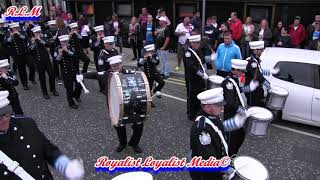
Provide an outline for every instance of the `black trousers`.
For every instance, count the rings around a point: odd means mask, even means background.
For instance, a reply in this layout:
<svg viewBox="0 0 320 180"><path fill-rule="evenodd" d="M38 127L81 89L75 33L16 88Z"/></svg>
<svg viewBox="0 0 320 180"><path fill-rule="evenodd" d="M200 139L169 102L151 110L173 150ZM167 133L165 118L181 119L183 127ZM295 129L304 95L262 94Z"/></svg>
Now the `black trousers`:
<svg viewBox="0 0 320 180"><path fill-rule="evenodd" d="M60 75L59 62L57 61L56 60L54 56L54 50L51 50L50 48L50 53L52 57L52 61L53 67L54 77L56 78L60 78L61 76Z"/></svg>
<svg viewBox="0 0 320 180"><path fill-rule="evenodd" d="M187 103L189 111L189 115L188 113L189 119L191 119L195 118L196 114L200 111L201 107L200 104L201 104L197 97L197 95L205 90L205 84L203 80L190 80L188 84L189 84L189 94L187 99Z"/></svg>
<svg viewBox="0 0 320 180"><path fill-rule="evenodd" d="M141 138L143 130L143 123L139 124L132 124L133 134L128 144L133 147L137 147ZM114 126L115 128L116 129L120 144L124 146L128 145L127 144L127 141L126 126L120 126L118 127Z"/></svg>
<svg viewBox="0 0 320 180"><path fill-rule="evenodd" d="M191 170L190 175L192 180L222 180L223 178L222 179L222 174L217 172L192 172Z"/></svg>
<svg viewBox="0 0 320 180"><path fill-rule="evenodd" d="M217 70L217 75L222 77L226 78L230 72L223 71Z"/></svg>
<svg viewBox="0 0 320 180"><path fill-rule="evenodd" d="M161 91L165 84L164 80L163 79L160 75L159 73L156 73L152 76L154 77L147 77L148 79L149 84L150 88L150 92L151 91L154 93L158 91ZM153 84L155 80L158 84L153 90Z"/></svg>
<svg viewBox="0 0 320 180"><path fill-rule="evenodd" d="M237 154L239 150L245 139L245 132L244 128L242 128L235 131L232 131L228 133L227 144L228 142L228 150L229 156L231 156Z"/></svg>
<svg viewBox="0 0 320 180"><path fill-rule="evenodd" d="M10 104L12 108L14 115L23 115L23 113L20 103L18 95L10 95L10 93L8 98L10 102Z"/></svg>
<svg viewBox="0 0 320 180"><path fill-rule="evenodd" d="M76 74L71 75L65 76L63 77L64 83L64 85L66 89L67 96L67 100L70 106L71 105L75 104L73 98L80 98L82 88L80 84L76 81Z"/></svg>
<svg viewBox="0 0 320 180"><path fill-rule="evenodd" d="M55 91L55 77L53 68L51 62L50 63L49 61L44 64L38 64L37 67L38 72L39 76L40 83L41 89L43 94L46 95L48 94L47 90L46 81L46 77L45 73L47 72L48 76L49 76L49 80L50 90L51 92Z"/></svg>
<svg viewBox="0 0 320 180"><path fill-rule="evenodd" d="M135 60L136 59L143 57L141 55L141 47L138 47L140 46L136 43L138 42L136 42L132 39L130 39L131 48L132 48Z"/></svg>
<svg viewBox="0 0 320 180"><path fill-rule="evenodd" d="M14 61L15 62L17 66L20 79L23 86L27 86L28 84L28 78L26 68L26 64L29 68L29 80L31 81L35 81L35 65L33 59L29 55L26 55L22 56L15 56L13 57Z"/></svg>
<svg viewBox="0 0 320 180"><path fill-rule="evenodd" d="M78 51L76 56L82 61L83 61L83 64L82 73L86 73L87 72L90 61L90 60L86 53L83 53L85 52L81 50L79 53Z"/></svg>

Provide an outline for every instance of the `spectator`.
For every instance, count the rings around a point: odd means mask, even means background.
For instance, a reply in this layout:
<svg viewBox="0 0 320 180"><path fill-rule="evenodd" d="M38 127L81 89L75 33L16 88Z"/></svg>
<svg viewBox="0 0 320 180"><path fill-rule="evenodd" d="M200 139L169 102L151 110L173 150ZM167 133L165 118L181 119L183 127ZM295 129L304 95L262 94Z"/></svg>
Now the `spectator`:
<svg viewBox="0 0 320 180"><path fill-rule="evenodd" d="M142 41L140 35L141 30L140 25L137 21L137 19L136 17L132 17L131 22L129 25L129 42L133 51L134 57L132 60L137 60L142 57L141 55Z"/></svg>
<svg viewBox="0 0 320 180"><path fill-rule="evenodd" d="M231 71L231 60L234 59L242 59L241 52L239 46L235 44L235 43L232 39L232 35L230 31L228 31L224 33L224 43L220 44L218 47L216 54L216 59L215 63L217 71L217 75L224 77L226 77Z"/></svg>
<svg viewBox="0 0 320 180"><path fill-rule="evenodd" d="M65 22L65 24L70 25L70 24L75 22L77 21L73 18L73 14L71 13L67 13L67 18Z"/></svg>
<svg viewBox="0 0 320 180"><path fill-rule="evenodd" d="M183 22L177 25L174 35L178 36L177 53L177 57L178 63L177 67L175 69L176 71L180 71L181 62L184 54L184 51L186 47L186 43L187 37L191 36L192 30L193 32L194 27L191 23L190 25L190 19L189 17L185 17Z"/></svg>
<svg viewBox="0 0 320 180"><path fill-rule="evenodd" d="M163 16L162 15L159 19L159 21L160 27L156 30L157 34L156 41L156 47L159 58L162 65L161 72L161 74L163 77L165 79L169 77L169 59L168 48L170 40L170 31L166 24L167 23L167 19Z"/></svg>
<svg viewBox="0 0 320 180"><path fill-rule="evenodd" d="M87 20L83 17L81 18L80 18L78 22L79 30L81 37L82 37L81 41L81 45L83 49L84 52L88 54L89 54L89 37L91 33L89 26L87 24Z"/></svg>
<svg viewBox="0 0 320 180"><path fill-rule="evenodd" d="M294 48L303 48L303 44L306 35L304 26L301 23L301 18L300 16L296 16L294 19L294 23L289 26L289 30L291 37L292 41L291 41L293 49Z"/></svg>
<svg viewBox="0 0 320 180"><path fill-rule="evenodd" d="M148 12L146 7L143 7L142 10L142 12L139 16L138 21L141 26L141 28L146 28L146 26L148 18L149 13Z"/></svg>
<svg viewBox="0 0 320 180"><path fill-rule="evenodd" d="M155 36L155 29L156 27L153 21L153 19L152 15L149 14L148 17L146 25L143 29L142 27L143 43L144 47L145 46L149 44L154 44Z"/></svg>
<svg viewBox="0 0 320 180"><path fill-rule="evenodd" d="M290 48L291 46L291 37L289 33L289 28L285 27L282 27L280 36L278 36L278 39L276 41L275 46L278 47Z"/></svg>
<svg viewBox="0 0 320 180"><path fill-rule="evenodd" d="M315 50L320 51L320 21L317 21L315 24L315 29L313 33L312 41L310 42L310 46L309 44L311 50Z"/></svg>
<svg viewBox="0 0 320 180"><path fill-rule="evenodd" d="M311 46L310 42L311 44L313 40L313 36L315 31L316 22L320 22L320 15L315 15L315 19L313 23L309 25L308 25L307 29L306 44L307 48L311 49L310 44Z"/></svg>
<svg viewBox="0 0 320 180"><path fill-rule="evenodd" d="M253 40L254 26L252 23L252 19L251 17L247 17L245 21L245 24L243 24L243 35L242 48L242 56L245 58L250 56L250 49L249 42L251 42Z"/></svg>
<svg viewBox="0 0 320 180"><path fill-rule="evenodd" d="M193 16L191 20L191 23L194 27L195 28L199 29L201 33L201 27L202 29L201 25L202 21L201 23L200 12L198 11L194 11L193 14Z"/></svg>
<svg viewBox="0 0 320 180"><path fill-rule="evenodd" d="M258 28L255 28L255 30L253 36L253 40L256 41L264 41L265 46L263 47L270 47L271 45L272 36L272 32L270 28L268 26L268 21L266 19L262 19L260 24Z"/></svg>
<svg viewBox="0 0 320 180"><path fill-rule="evenodd" d="M240 19L238 19L238 15L237 12L232 12L231 14L228 22L231 30L234 41L239 47L240 45L241 39L243 31L242 27L242 23Z"/></svg>
<svg viewBox="0 0 320 180"><path fill-rule="evenodd" d="M158 8L158 13L156 17L157 21L160 17L165 17L166 19L166 25L167 27L171 25L171 21L169 19L166 15L166 13L164 9L160 8L159 10Z"/></svg>
<svg viewBox="0 0 320 180"><path fill-rule="evenodd" d="M209 45L213 48L216 37L215 36L219 33L215 31L219 31L212 25L212 18L210 17L208 18L207 18L205 27L204 28L204 35L207 36Z"/></svg>
<svg viewBox="0 0 320 180"><path fill-rule="evenodd" d="M106 35L109 36L115 36L115 40L116 44L119 48L120 53L122 54L123 45L122 38L122 33L123 25L122 21L118 18L117 14L114 13L112 16L112 19L107 23L106 32L107 30Z"/></svg>
<svg viewBox="0 0 320 180"><path fill-rule="evenodd" d="M277 26L275 26L272 32L273 36L273 44L276 45L280 36L281 36L281 31L283 26L284 28L283 23L282 21L278 21Z"/></svg>
<svg viewBox="0 0 320 180"><path fill-rule="evenodd" d="M63 35L68 35L69 33L69 29L66 25L62 18L61 17L57 17L59 18L56 18L56 23L58 30L57 36L56 37ZM56 38L58 42L60 41Z"/></svg>
<svg viewBox="0 0 320 180"><path fill-rule="evenodd" d="M220 29L220 31L214 46L214 50L217 50L218 46L222 43L224 42L224 37L225 33L229 31L228 23L224 22L222 23L221 24L221 25L219 29Z"/></svg>
<svg viewBox="0 0 320 180"><path fill-rule="evenodd" d="M212 24L214 28L214 33L213 38L214 36L214 41L217 40L219 33L219 28L220 28L217 22L217 17L216 16L212 16L211 18Z"/></svg>

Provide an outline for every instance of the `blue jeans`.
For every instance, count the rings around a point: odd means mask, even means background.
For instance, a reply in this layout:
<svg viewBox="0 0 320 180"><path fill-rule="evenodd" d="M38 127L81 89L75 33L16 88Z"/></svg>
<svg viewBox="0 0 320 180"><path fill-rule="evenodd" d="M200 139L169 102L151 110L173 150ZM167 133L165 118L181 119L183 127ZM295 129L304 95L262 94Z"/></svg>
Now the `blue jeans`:
<svg viewBox="0 0 320 180"><path fill-rule="evenodd" d="M161 70L161 74L164 74L165 76L169 76L169 57L168 50L157 50L157 52L159 59L162 64Z"/></svg>

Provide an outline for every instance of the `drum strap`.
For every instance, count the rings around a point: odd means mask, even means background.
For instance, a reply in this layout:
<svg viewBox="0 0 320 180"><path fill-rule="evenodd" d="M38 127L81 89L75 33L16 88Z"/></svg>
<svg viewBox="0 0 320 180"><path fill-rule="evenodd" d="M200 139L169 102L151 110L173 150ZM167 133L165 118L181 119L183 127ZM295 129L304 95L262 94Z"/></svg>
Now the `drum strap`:
<svg viewBox="0 0 320 180"><path fill-rule="evenodd" d="M244 104L243 98L242 97L238 86L236 82L230 77L229 79L236 88L237 93L242 106L243 107L245 107Z"/></svg>
<svg viewBox="0 0 320 180"><path fill-rule="evenodd" d="M207 117L203 116L199 116L196 118L196 122L200 120L201 117L204 117L205 119L205 123L209 124L219 136L224 147L225 151L227 155L228 156L229 156L228 153L228 146L222 133L217 126L214 125Z"/></svg>
<svg viewBox="0 0 320 180"><path fill-rule="evenodd" d="M187 49L190 50L192 52L199 62L202 69L205 74L206 72L204 66L202 65L202 61L201 60L195 51L190 48Z"/></svg>

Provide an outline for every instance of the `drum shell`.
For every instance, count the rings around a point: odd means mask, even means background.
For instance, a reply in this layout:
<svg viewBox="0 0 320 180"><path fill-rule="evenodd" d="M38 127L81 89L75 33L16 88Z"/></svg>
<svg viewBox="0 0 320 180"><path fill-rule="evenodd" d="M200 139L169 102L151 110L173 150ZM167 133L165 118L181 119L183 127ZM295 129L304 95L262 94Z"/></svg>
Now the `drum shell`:
<svg viewBox="0 0 320 180"><path fill-rule="evenodd" d="M250 116L246 122L246 131L249 135L253 136L260 137L262 138L267 136L268 130L270 124L273 119L273 115L271 111L272 116L266 119L260 119L253 116Z"/></svg>
<svg viewBox="0 0 320 180"><path fill-rule="evenodd" d="M283 109L285 105L285 103L287 99L288 95L280 95L270 92L272 93L268 93L266 100L266 107L267 107L273 110L283 110Z"/></svg>

